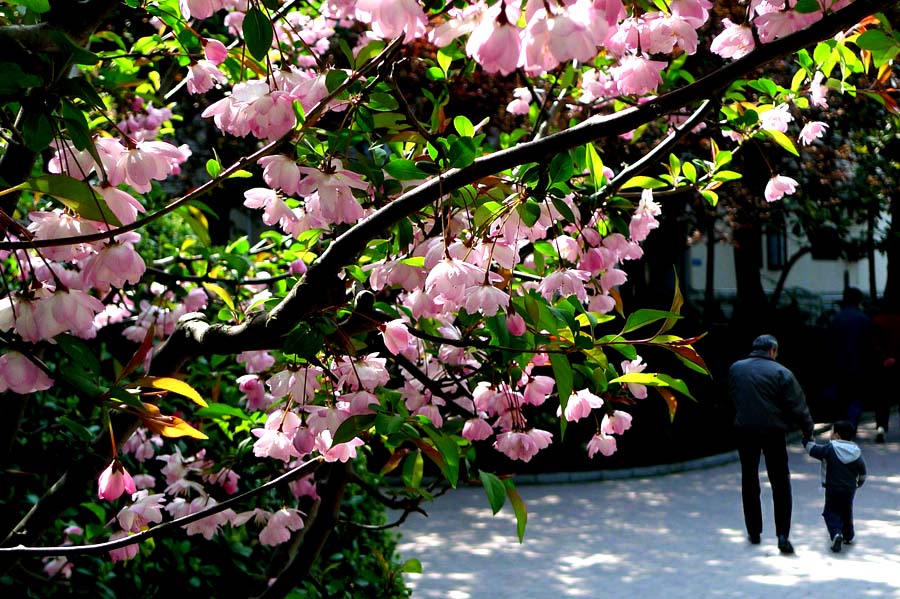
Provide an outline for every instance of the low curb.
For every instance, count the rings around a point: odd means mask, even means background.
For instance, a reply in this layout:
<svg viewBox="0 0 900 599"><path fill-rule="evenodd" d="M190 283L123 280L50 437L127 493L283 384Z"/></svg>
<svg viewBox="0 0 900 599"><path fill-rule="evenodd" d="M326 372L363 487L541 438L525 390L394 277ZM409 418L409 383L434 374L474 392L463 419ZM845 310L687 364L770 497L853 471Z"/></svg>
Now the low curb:
<svg viewBox="0 0 900 599"><path fill-rule="evenodd" d="M516 474L513 479L517 485L565 484L652 477L711 468L739 461L739 455L737 449L729 452L674 463L622 469L575 472L565 472L530 474ZM831 429L831 423L817 423L814 428L814 433L818 435ZM787 436L788 443L800 441L800 433L793 433Z"/></svg>

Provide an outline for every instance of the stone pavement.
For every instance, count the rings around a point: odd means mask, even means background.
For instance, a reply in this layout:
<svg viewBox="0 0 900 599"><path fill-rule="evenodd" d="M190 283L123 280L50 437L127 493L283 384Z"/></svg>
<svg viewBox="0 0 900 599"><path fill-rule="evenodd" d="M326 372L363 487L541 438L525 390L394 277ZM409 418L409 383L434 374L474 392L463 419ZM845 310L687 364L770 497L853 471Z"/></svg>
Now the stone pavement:
<svg viewBox="0 0 900 599"><path fill-rule="evenodd" d="M524 544L517 542L515 519L508 504L493 517L482 488L459 488L426 507L429 518L413 513L403 526L399 549L403 559L418 558L424 567L422 575L406 575L415 599L546 599L612 597L626 599L743 598L786 597L790 599L900 598L900 433L892 429L884 445L873 444L872 424L861 426L859 442L869 467L869 480L856 496L855 513L857 540L838 554L831 553L821 513L824 493L819 484L819 462L805 455L797 441L790 446L794 508L791 539L797 551L795 556L783 556L776 550L770 490L762 472L764 529L762 545L752 546L746 540L741 509L739 464L735 461L708 468L660 476L564 484L518 485L529 512Z"/></svg>

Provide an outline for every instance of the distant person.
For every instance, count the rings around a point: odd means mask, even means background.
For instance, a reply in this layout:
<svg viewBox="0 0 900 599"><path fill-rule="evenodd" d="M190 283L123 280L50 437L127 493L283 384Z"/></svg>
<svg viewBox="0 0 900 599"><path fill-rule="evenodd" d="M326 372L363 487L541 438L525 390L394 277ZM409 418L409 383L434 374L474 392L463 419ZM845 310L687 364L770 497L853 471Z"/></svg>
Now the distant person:
<svg viewBox="0 0 900 599"><path fill-rule="evenodd" d="M782 553L790 554L795 551L789 539L792 508L791 484L785 433L800 428L804 441L813 437L813 424L802 389L791 371L777 362L778 342L772 335L762 335L753 340L750 356L734 363L730 369L729 391L736 410L735 426L742 473L742 500L745 523L750 543L759 545L763 528L760 498L759 467L760 455L764 455L773 497L777 546Z"/></svg>
<svg viewBox="0 0 900 599"><path fill-rule="evenodd" d="M900 401L900 394L897 390L896 385L897 378L900 373L900 313L893 310L881 310L873 316L874 341L875 353L879 367L876 379L878 388L875 393L876 443L884 443L889 426L891 408Z"/></svg>
<svg viewBox="0 0 900 599"><path fill-rule="evenodd" d="M861 389L869 380L872 370L872 325L871 320L861 307L863 293L856 287L847 287L844 291L840 310L832 318L828 329L832 348L837 411L835 419L848 419L854 427L858 426L863 407L862 399L870 394Z"/></svg>
<svg viewBox="0 0 900 599"><path fill-rule="evenodd" d="M864 484L866 477L866 465L859 448L853 441L856 430L850 421L842 420L834 423L831 435L831 441L825 445L817 444L812 440L806 441L805 446L810 456L822 461L822 485L825 489L825 502L822 514L831 540L831 551L840 552L843 544L849 544L854 540L853 512L853 503L856 489Z"/></svg>

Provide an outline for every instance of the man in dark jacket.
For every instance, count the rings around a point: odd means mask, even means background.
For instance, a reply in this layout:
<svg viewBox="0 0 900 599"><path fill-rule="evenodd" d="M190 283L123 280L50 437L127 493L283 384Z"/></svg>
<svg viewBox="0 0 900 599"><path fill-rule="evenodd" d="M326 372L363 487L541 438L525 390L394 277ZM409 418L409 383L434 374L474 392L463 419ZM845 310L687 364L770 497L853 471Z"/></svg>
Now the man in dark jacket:
<svg viewBox="0 0 900 599"><path fill-rule="evenodd" d="M760 455L764 455L773 497L776 533L779 551L792 554L794 550L789 540L792 506L791 487L785 436L787 432L798 429L802 430L804 441L813 437L813 424L802 389L791 371L777 362L778 342L772 335L761 335L754 340L749 357L734 363L730 369L729 391L736 410L735 425L742 471L742 495L745 524L751 544L759 544L762 531L762 518L760 500L759 467Z"/></svg>
<svg viewBox="0 0 900 599"><path fill-rule="evenodd" d="M810 456L822 461L822 485L825 489L825 503L822 514L831 540L831 551L840 552L842 544L852 542L854 536L853 515L853 502L856 490L865 483L867 472L866 465L859 448L853 441L855 434L855 427L850 421L838 421L833 424L831 442L826 445L816 444L813 440L806 441L805 446Z"/></svg>

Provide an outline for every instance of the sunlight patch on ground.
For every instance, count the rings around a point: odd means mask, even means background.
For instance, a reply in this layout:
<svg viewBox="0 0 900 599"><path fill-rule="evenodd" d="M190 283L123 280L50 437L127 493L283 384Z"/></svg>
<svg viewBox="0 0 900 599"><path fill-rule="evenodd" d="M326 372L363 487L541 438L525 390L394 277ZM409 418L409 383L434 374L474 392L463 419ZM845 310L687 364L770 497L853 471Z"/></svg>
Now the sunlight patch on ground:
<svg viewBox="0 0 900 599"><path fill-rule="evenodd" d="M577 556L568 556L561 559L562 566L561 569L566 572L602 564L618 564L622 562L622 557L609 554L596 554L585 557Z"/></svg>

